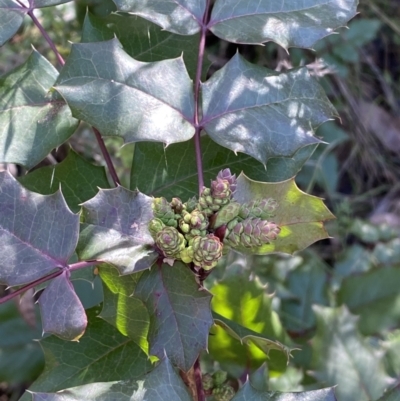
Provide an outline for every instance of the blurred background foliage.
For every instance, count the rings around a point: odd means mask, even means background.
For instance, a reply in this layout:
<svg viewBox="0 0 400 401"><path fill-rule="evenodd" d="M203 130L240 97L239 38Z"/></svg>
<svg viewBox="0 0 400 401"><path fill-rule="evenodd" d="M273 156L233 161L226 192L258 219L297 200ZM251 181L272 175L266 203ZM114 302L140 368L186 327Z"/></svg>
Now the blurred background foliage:
<svg viewBox="0 0 400 401"><path fill-rule="evenodd" d="M255 306L266 313L256 315L246 325L257 333L274 332L279 340L300 351L294 351L288 367L273 352L264 366L265 356L255 348L248 348L216 331L210 338L210 355L204 356L204 369L210 372L218 368L226 369L232 383L252 372L240 364L259 370L255 373L267 379L271 390L287 391L306 390L337 384L338 401L366 401L379 399L386 388L397 385L400 377L400 54L400 8L397 0L361 0L358 16L346 28L318 43L315 50L290 49L289 54L271 42L262 47L230 44L210 35L207 42L208 76L219 69L239 50L247 60L280 71L307 64L310 72L317 76L342 118L325 124L316 132L326 143L319 146L295 180L304 191L324 198L337 219L327 225L332 238L320 242L294 256L271 255L262 257L230 255L216 270L208 284L211 290L218 291L239 276L256 284L266 295ZM31 340L42 336L35 310L24 298L20 304L9 303L0 306L0 401L17 400L22 391L38 376L43 368L43 359L39 345ZM116 8L110 0L78 0L59 6L42 9L36 13L64 57L68 55L71 42L79 42L87 6L96 17L105 17ZM0 49L0 75L23 63L33 46L55 65L55 56L28 18L18 34ZM107 142L124 186L128 186L134 145L123 146L119 138L108 138ZM83 124L69 142L75 150L96 164L103 164L102 157L87 127ZM64 159L70 145L64 145L56 151L37 167L58 162ZM244 287L241 294L243 312L250 314L254 304L249 303ZM269 329L260 326L267 316L272 321ZM83 285L80 292L87 296L92 287ZM237 287L226 286L226 291L237 291ZM101 291L98 284L93 291ZM239 364L237 355L243 358Z"/></svg>

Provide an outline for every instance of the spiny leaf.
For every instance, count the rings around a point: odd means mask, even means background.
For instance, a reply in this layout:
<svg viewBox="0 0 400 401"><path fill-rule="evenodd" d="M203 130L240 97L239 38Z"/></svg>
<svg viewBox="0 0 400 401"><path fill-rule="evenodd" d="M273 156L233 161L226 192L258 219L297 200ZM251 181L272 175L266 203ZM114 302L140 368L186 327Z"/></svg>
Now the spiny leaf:
<svg viewBox="0 0 400 401"><path fill-rule="evenodd" d="M400 384L398 384L390 390L385 393L382 397L377 400L378 401L400 401Z"/></svg>
<svg viewBox="0 0 400 401"><path fill-rule="evenodd" d="M0 283L11 286L22 285L34 281L59 268L66 267L69 259L72 255L77 244L79 228L79 216L72 213L67 206L61 192L46 196L31 192L22 187L8 172L0 172L0 242L2 246L2 257L0 261Z"/></svg>
<svg viewBox="0 0 400 401"><path fill-rule="evenodd" d="M285 48L292 47L310 48L318 40L330 34L337 28L345 25L347 21L356 15L358 0L334 0L330 1L320 0L314 0L287 2L243 0L217 0L213 8L211 18L208 26L214 34L223 39L236 43L261 44L271 40Z"/></svg>
<svg viewBox="0 0 400 401"><path fill-rule="evenodd" d="M13 37L18 30L22 24L27 10L23 8L12 0L0 0L0 46L4 45L9 39Z"/></svg>
<svg viewBox="0 0 400 401"><path fill-rule="evenodd" d="M133 381L98 383L68 389L58 393L33 393L33 401L138 401L158 401L162 400L181 401L192 401L185 384L166 357L154 370L139 380Z"/></svg>
<svg viewBox="0 0 400 401"><path fill-rule="evenodd" d="M82 218L84 222L80 235L77 252L81 259L95 259L115 265L122 275L147 269L153 264L157 257L157 253L153 247L154 241L148 230L148 223L153 217L151 198L137 191L131 191L121 187L112 189L100 190L96 196L83 204Z"/></svg>
<svg viewBox="0 0 400 401"><path fill-rule="evenodd" d="M40 296L39 301L42 317L43 332L54 334L63 339L69 341L78 341L80 337L84 334L87 324L87 318L83 307L67 275L67 272L63 272L61 275L53 279Z"/></svg>
<svg viewBox="0 0 400 401"><path fill-rule="evenodd" d="M323 225L323 222L334 218L321 199L307 194L298 189L293 179L277 183L264 183L251 180L242 174L238 177L237 184L237 188L234 195L234 199L240 203L244 203L253 200L267 198L272 198L276 200L279 206L274 213L275 215L272 220L281 227L281 231L277 239L254 249L252 247L250 252L244 248L239 251L255 254L263 254L274 252L294 253L294 252L305 248L317 241L329 237Z"/></svg>
<svg viewBox="0 0 400 401"><path fill-rule="evenodd" d="M183 35L192 35L200 31L201 26L206 7L206 0L144 0L138 0L133 2L129 0L114 0L119 11L129 12L149 20L160 26L167 31Z"/></svg>
<svg viewBox="0 0 400 401"><path fill-rule="evenodd" d="M140 62L130 57L122 50L121 45L117 39L104 42L74 44L66 63L55 85L56 90L65 98L74 116L85 121L99 129L102 134L108 136L122 136L126 142L149 141L159 141L167 144L189 140L194 134L194 128L191 123L194 115L194 101L192 83L181 58L150 63Z"/></svg>
<svg viewBox="0 0 400 401"><path fill-rule="evenodd" d="M146 354L130 339L122 335L113 327L102 319L97 318L98 308L94 308L86 311L88 316L88 326L84 335L79 342L66 342L54 336L48 337L40 341L45 355L46 364L44 372L30 388L30 391L54 392L70 387L102 381L130 380L141 377L151 369L151 365ZM31 400L31 395L26 392L21 401Z"/></svg>
<svg viewBox="0 0 400 401"><path fill-rule="evenodd" d="M209 330L213 323L210 307L211 295L205 290L200 290L194 275L185 264L176 261L172 267L166 264L160 266L154 265L150 271L143 272L135 290L134 295L143 301L149 311L150 319L150 325L148 337L150 354L162 358L166 354L173 364L186 372L190 369L201 351L207 348L207 342Z"/></svg>
<svg viewBox="0 0 400 401"><path fill-rule="evenodd" d="M48 93L57 78L58 72L48 61L35 50L34 50L26 62L12 71L0 77L0 162L15 163L31 168L41 161L54 148L66 141L74 132L78 125L78 120L72 118L70 110L61 97L55 93Z"/></svg>
<svg viewBox="0 0 400 401"><path fill-rule="evenodd" d="M336 115L336 111L326 96L322 88L314 78L310 76L305 67L291 70L287 72L280 73L249 63L237 53L226 65L202 85L203 113L201 124L204 129L215 142L234 151L248 154L264 164L272 157L292 156L296 151L302 147L320 142L318 138L313 136L316 128L324 122Z"/></svg>

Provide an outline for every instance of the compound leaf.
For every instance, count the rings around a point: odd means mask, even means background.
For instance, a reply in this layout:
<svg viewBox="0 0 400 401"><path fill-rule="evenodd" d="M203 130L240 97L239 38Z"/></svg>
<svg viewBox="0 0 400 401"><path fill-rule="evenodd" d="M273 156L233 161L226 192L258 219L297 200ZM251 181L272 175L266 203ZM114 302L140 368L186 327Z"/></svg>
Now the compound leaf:
<svg viewBox="0 0 400 401"><path fill-rule="evenodd" d="M147 269L152 265L157 258L157 254L153 247L154 241L148 229L148 223L153 217L151 198L137 191L131 191L122 187L112 189L100 190L96 196L82 205L82 219L84 223L80 234L77 252L81 259L95 259L115 265L119 270L121 274L128 274Z"/></svg>
<svg viewBox="0 0 400 401"><path fill-rule="evenodd" d="M66 141L74 132L78 125L78 120L72 118L70 110L63 99L56 93L48 93L57 78L58 72L48 61L35 50L34 50L26 62L12 71L0 77L0 162L20 164L28 168L32 168L44 158L54 148Z"/></svg>
<svg viewBox="0 0 400 401"><path fill-rule="evenodd" d="M11 39L21 26L23 22L27 10L22 7L16 3L12 0L0 0L0 46L4 45L10 38Z"/></svg>
<svg viewBox="0 0 400 401"><path fill-rule="evenodd" d="M201 351L207 348L207 342L209 330L213 323L210 307L211 295L205 290L200 290L193 273L185 264L176 261L172 267L166 264L154 265L150 271L144 271L135 289L134 295L143 301L149 311L150 319L150 324L148 337L150 354L163 358L166 354L173 364L186 372L191 368Z"/></svg>
<svg viewBox="0 0 400 401"><path fill-rule="evenodd" d="M129 0L114 0L118 10L131 13L147 19L163 28L164 30L182 35L192 35L200 31L206 7L206 0L144 0L140 0L133 2Z"/></svg>
<svg viewBox="0 0 400 401"><path fill-rule="evenodd" d="M0 261L0 283L12 286L27 284L44 276L52 271L66 266L75 249L77 243L79 230L79 216L72 213L67 206L60 191L52 195L42 195L31 192L22 187L8 172L0 172L0 241L2 245L2 257Z"/></svg>
<svg viewBox="0 0 400 401"><path fill-rule="evenodd" d="M292 47L310 48L318 40L332 33L335 29L345 25L348 20L355 16L358 0L334 0L330 1L320 0L292 1L288 2L276 1L229 0L217 0L213 8L211 18L208 27L215 35L225 40L236 43L261 44L271 40L285 48Z"/></svg>
<svg viewBox="0 0 400 401"><path fill-rule="evenodd" d="M234 151L248 154L265 165L270 157L292 156L296 151L302 147L320 142L313 134L316 128L336 114L335 110L315 78L311 77L305 67L294 69L284 73L280 73L249 63L237 53L222 69L218 71L206 82L202 85L203 113L201 125L210 137L217 143Z"/></svg>
<svg viewBox="0 0 400 401"><path fill-rule="evenodd" d="M121 136L126 142L149 141L159 141L167 144L189 140L194 134L194 128L191 123L194 113L194 101L192 83L185 67L182 57L150 63L136 61L124 52L118 39L103 42L74 44L66 63L55 85L55 89L65 98L72 111L73 115L96 127L105 136Z"/></svg>

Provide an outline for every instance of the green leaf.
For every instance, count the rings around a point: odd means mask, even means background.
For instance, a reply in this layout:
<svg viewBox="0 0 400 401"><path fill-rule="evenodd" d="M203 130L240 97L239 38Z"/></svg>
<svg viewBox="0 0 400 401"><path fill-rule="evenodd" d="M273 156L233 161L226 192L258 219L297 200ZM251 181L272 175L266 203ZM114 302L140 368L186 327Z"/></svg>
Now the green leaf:
<svg viewBox="0 0 400 401"><path fill-rule="evenodd" d="M87 318L83 307L70 281L66 271L59 276L53 279L40 296L39 301L42 317L43 332L54 334L63 339L69 341L78 341L84 333L87 325Z"/></svg>
<svg viewBox="0 0 400 401"><path fill-rule="evenodd" d="M388 391L380 398L376 401L400 401L400 384L397 384L397 386Z"/></svg>
<svg viewBox="0 0 400 401"><path fill-rule="evenodd" d="M150 270L143 272L134 292L135 297L141 299L146 306L150 316L150 325L148 337L150 354L163 358L166 354L173 364L183 370L188 371L192 366L202 350L206 350L209 330L213 323L210 307L211 295L204 289L200 290L194 274L185 264L176 261L172 267L166 264L154 265Z"/></svg>
<svg viewBox="0 0 400 401"><path fill-rule="evenodd" d="M149 327L149 314L143 302L137 298L132 296L141 275L140 273L123 276L119 275L116 269L110 266L103 264L100 268L100 276L104 284L104 301L102 310L99 316L119 330L124 335L129 337L135 342L147 353L148 349L147 335Z"/></svg>
<svg viewBox="0 0 400 401"><path fill-rule="evenodd" d="M0 172L0 242L2 246L2 256L0 262L0 283L12 286L27 284L46 275L54 270L66 267L69 259L73 253L77 244L79 228L79 216L72 213L67 206L61 192L45 196L31 192L22 187L8 172Z"/></svg>
<svg viewBox="0 0 400 401"><path fill-rule="evenodd" d="M336 401L335 393L333 388L303 392L289 393L283 393L263 391L256 390L248 381L231 400L234 401Z"/></svg>
<svg viewBox="0 0 400 401"><path fill-rule="evenodd" d="M260 247L248 249L244 248L239 251L254 254L266 254L272 252L294 253L294 252L305 248L317 241L329 237L322 222L335 218L326 207L321 199L304 193L298 189L293 179L277 183L266 183L253 181L242 174L238 177L237 184L237 188L234 194L234 199L240 203L244 203L253 200L273 197L279 205L272 220L281 227L281 231L277 239L269 244L265 244Z"/></svg>
<svg viewBox="0 0 400 401"><path fill-rule="evenodd" d="M114 0L119 11L128 12L149 20L163 28L164 30L182 35L192 35L200 31L200 27L202 23L206 7L206 0L165 0L161 1L157 0L138 0L134 2L127 0Z"/></svg>
<svg viewBox="0 0 400 401"><path fill-rule="evenodd" d="M48 61L35 50L34 50L26 62L12 71L0 77L0 162L15 163L31 168L41 161L54 148L66 141L74 132L78 125L78 121L71 116L70 110L61 97L55 93L48 93L57 78L58 72Z"/></svg>
<svg viewBox="0 0 400 401"><path fill-rule="evenodd" d="M240 274L226 277L212 287L210 291L213 295L212 308L214 312L215 322L218 327L214 327L213 332L209 339L209 347L212 357L219 362L224 364L224 370L228 364L229 369L241 369L241 374L244 368L256 369L268 359L268 355L271 350L283 351L283 353L275 353L269 362L269 369L281 371L285 369L290 350L281 343L291 342L285 334L277 313L272 310L272 296L267 294L266 288L262 286L257 277L251 280L245 278Z"/></svg>
<svg viewBox="0 0 400 401"><path fill-rule="evenodd" d="M194 141L187 141L178 144L174 144L165 148L162 144L146 142L136 144L131 173L131 189L138 188L144 193L156 196L163 196L167 198L178 197L185 201L189 198L198 195L198 177L195 156ZM232 173L238 174L243 171L253 179L271 182L281 181L294 177L314 151L316 145L312 145L301 148L290 158L272 158L267 161L267 171L263 165L253 158L242 153L235 155L232 151L217 144L207 136L202 136L201 141L201 147L203 154L203 172L206 185L217 176L218 172L228 166Z"/></svg>
<svg viewBox="0 0 400 401"><path fill-rule="evenodd" d="M351 276L344 279L338 294L338 302L346 304L352 313L360 315L359 327L361 332L366 335L371 335L383 330L392 328L397 326L400 316L400 296L399 292L400 272L400 267L386 267L388 268L375 269L361 275Z"/></svg>
<svg viewBox="0 0 400 401"><path fill-rule="evenodd" d="M0 46L3 46L8 40L14 36L23 23L24 17L27 11L28 10L24 9L12 0L0 0Z"/></svg>
<svg viewBox="0 0 400 401"><path fill-rule="evenodd" d="M43 373L29 389L31 391L54 392L70 387L102 381L130 380L141 377L151 369L151 365L146 354L130 339L122 335L113 327L103 320L96 317L99 308L87 309L88 321L88 326L84 336L77 342L67 342L53 336L40 340L45 355L46 365ZM31 396L26 392L21 401L31 400Z"/></svg>
<svg viewBox="0 0 400 401"><path fill-rule="evenodd" d="M264 164L272 157L291 156L302 147L320 142L313 134L318 126L336 115L336 111L315 78L311 77L305 67L295 69L282 73L271 70L249 63L237 53L227 64L202 85L203 113L201 125L208 134L215 142L236 152L246 153Z"/></svg>
<svg viewBox="0 0 400 401"><path fill-rule="evenodd" d="M252 0L217 0L213 8L210 22L208 24L209 29L217 36L225 40L236 43L257 44L273 41L286 49L292 47L311 48L316 41L332 33L334 29L339 28L356 15L358 0L333 0L328 2L323 0L310 0L303 2L256 2Z"/></svg>
<svg viewBox="0 0 400 401"><path fill-rule="evenodd" d="M168 144L188 140L194 135L194 128L191 123L194 115L194 100L192 83L181 58L150 63L140 62L132 58L122 50L121 45L117 39L104 42L73 44L71 53L54 87L66 100L72 111L73 115L96 127L105 136L122 136L126 142L157 141Z"/></svg>
<svg viewBox="0 0 400 401"><path fill-rule="evenodd" d="M361 337L356 328L358 319L349 313L345 307L337 308L326 308L314 306L314 310L317 316L317 334L312 340L313 355L312 360L312 368L317 379L329 385L337 385L336 390L339 401L366 401L373 400L380 396L390 381L384 370L381 356L372 350Z"/></svg>
<svg viewBox="0 0 400 401"><path fill-rule="evenodd" d="M104 167L94 166L78 154L71 148L66 158L60 163L54 166L48 166L40 168L24 176L18 178L19 182L25 187L31 191L37 192L44 195L51 194L61 188L67 204L73 212L78 212L80 209L80 204L95 196L99 188L110 188Z"/></svg>
<svg viewBox="0 0 400 401"><path fill-rule="evenodd" d="M80 259L95 259L115 265L122 275L147 269L154 263L158 255L153 246L154 242L148 229L148 223L153 217L151 198L137 191L131 191L120 186L113 189L100 190L96 196L82 205L82 218L84 222L80 235L77 250Z"/></svg>
<svg viewBox="0 0 400 401"><path fill-rule="evenodd" d="M53 6L66 3L71 1L73 0L31 0L32 5L31 6L31 7L36 8L41 8L46 7Z"/></svg>
<svg viewBox="0 0 400 401"><path fill-rule="evenodd" d="M36 393L33 394L33 401L137 401L158 401L162 400L185 401L192 401L185 384L166 357L154 370L139 380L133 381L98 383L72 388L56 394Z"/></svg>
<svg viewBox="0 0 400 401"><path fill-rule="evenodd" d="M197 51L199 40L199 35L184 36L171 33L161 29L156 25L139 17L128 15L112 14L105 17L94 16L88 12L84 21L82 36L82 42L95 42L108 40L112 39L116 36L121 43L125 51L132 57L140 61L151 62L163 60L172 58L176 58L182 55L187 69L191 77L195 76L197 64ZM211 63L205 56L203 64L203 71L206 72Z"/></svg>
<svg viewBox="0 0 400 401"><path fill-rule="evenodd" d="M40 327L33 327L27 324L23 319L14 302L8 302L0 306L0 382L6 382L11 386L20 383L32 381L39 375L43 368L44 363L43 356L38 343L33 341L34 340L41 337L41 332Z"/></svg>

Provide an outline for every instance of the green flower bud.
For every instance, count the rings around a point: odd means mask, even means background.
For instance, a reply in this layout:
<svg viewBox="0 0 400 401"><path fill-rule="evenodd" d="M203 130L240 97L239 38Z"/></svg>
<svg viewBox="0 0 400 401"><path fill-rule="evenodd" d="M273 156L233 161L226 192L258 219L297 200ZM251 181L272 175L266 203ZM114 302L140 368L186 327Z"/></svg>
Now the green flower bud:
<svg viewBox="0 0 400 401"><path fill-rule="evenodd" d="M219 387L223 385L222 384L226 382L227 378L227 373L226 371L218 370L213 375L215 386Z"/></svg>
<svg viewBox="0 0 400 401"><path fill-rule="evenodd" d="M244 219L251 217L261 218L263 220L269 219L274 216L274 211L278 208L278 204L275 199L271 198L266 198L264 199L254 200L243 204L239 212L239 216Z"/></svg>
<svg viewBox="0 0 400 401"><path fill-rule="evenodd" d="M155 242L159 249L163 252L164 256L171 258L179 258L181 251L186 247L186 241L184 237L176 228L167 226L160 231L156 234Z"/></svg>
<svg viewBox="0 0 400 401"><path fill-rule="evenodd" d="M215 221L213 225L214 230L215 229L223 225L227 224L238 216L241 205L237 202L233 201L226 205L221 208L215 216Z"/></svg>
<svg viewBox="0 0 400 401"><path fill-rule="evenodd" d="M173 209L176 214L181 214L183 209L184 209L184 206L180 198L172 198L172 199L170 203L171 208Z"/></svg>
<svg viewBox="0 0 400 401"><path fill-rule="evenodd" d="M214 380L212 376L208 373L207 373L202 376L202 382L204 390L207 391L213 389L214 385Z"/></svg>
<svg viewBox="0 0 400 401"><path fill-rule="evenodd" d="M233 387L228 384L222 385L224 386L214 388L212 394L215 400L216 401L230 401L235 395L235 391Z"/></svg>
<svg viewBox="0 0 400 401"><path fill-rule="evenodd" d="M192 239L189 244L189 248L193 248L193 262L195 266L200 267L206 270L209 270L216 266L218 262L222 255L223 246L218 237L211 234L209 234L204 237L197 236Z"/></svg>
<svg viewBox="0 0 400 401"><path fill-rule="evenodd" d="M178 225L177 221L180 217L180 215L175 213L171 206L165 198L161 197L162 198L154 198L152 205L154 217L160 219L165 225L173 227L177 227Z"/></svg>
<svg viewBox="0 0 400 401"><path fill-rule="evenodd" d="M184 207L187 212L192 212L195 208L196 210L198 202L196 198L197 197L191 197L184 205Z"/></svg>
<svg viewBox="0 0 400 401"><path fill-rule="evenodd" d="M190 263L193 261L194 253L193 248L189 246L189 247L184 248L180 253L179 255L179 259L180 259L185 263Z"/></svg>
<svg viewBox="0 0 400 401"><path fill-rule="evenodd" d="M154 239L156 238L156 234L160 231L165 227L165 225L160 219L156 218L153 218L149 223L149 230L151 234Z"/></svg>

